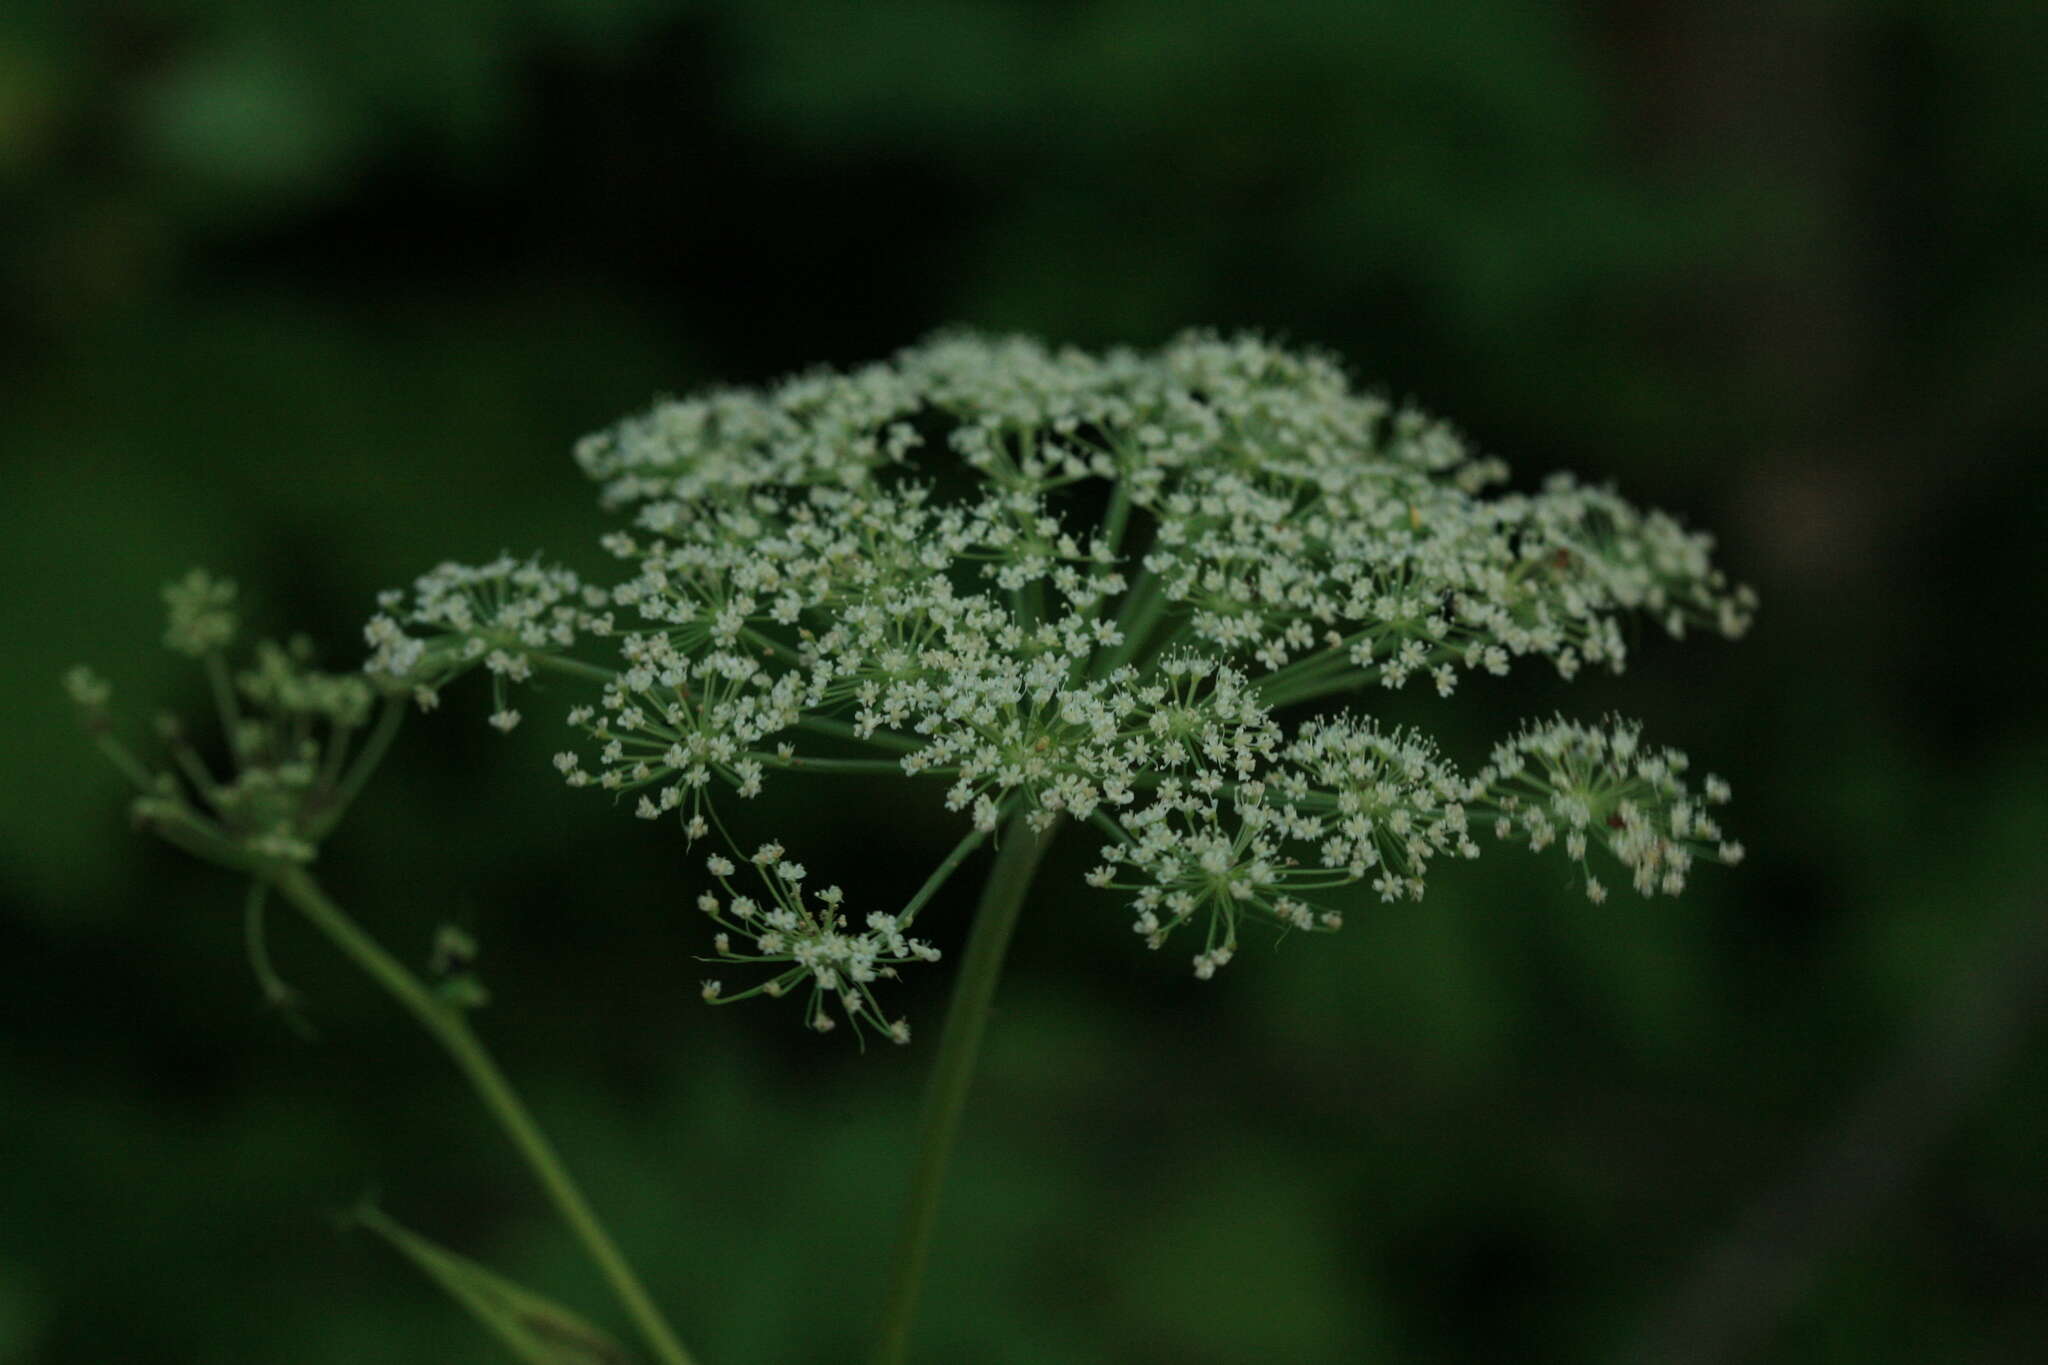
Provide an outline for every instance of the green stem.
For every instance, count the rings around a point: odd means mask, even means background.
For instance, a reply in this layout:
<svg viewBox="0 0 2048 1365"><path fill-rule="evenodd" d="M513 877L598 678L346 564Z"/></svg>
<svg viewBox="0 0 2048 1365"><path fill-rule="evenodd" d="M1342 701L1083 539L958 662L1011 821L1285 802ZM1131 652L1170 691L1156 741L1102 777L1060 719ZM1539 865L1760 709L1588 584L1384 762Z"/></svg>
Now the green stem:
<svg viewBox="0 0 2048 1365"><path fill-rule="evenodd" d="M1167 632L1154 632L1154 638L1149 640L1135 663L1141 673L1148 673L1168 652L1194 636L1192 619L1181 619Z"/></svg>
<svg viewBox="0 0 2048 1365"><path fill-rule="evenodd" d="M1318 672L1346 661L1343 646L1330 646L1299 658L1254 680L1254 685L1263 691L1268 691L1288 685L1306 675Z"/></svg>
<svg viewBox="0 0 2048 1365"><path fill-rule="evenodd" d="M244 928L246 953L253 973L257 978L267 1003L273 1006L280 1006L289 1002L294 994L275 971L268 952L264 916L270 884L260 879L251 879L245 903Z"/></svg>
<svg viewBox="0 0 2048 1365"><path fill-rule="evenodd" d="M903 753L913 752L923 747L926 742L878 729L862 737L853 723L829 717L805 714L797 722L797 728Z"/></svg>
<svg viewBox="0 0 2048 1365"><path fill-rule="evenodd" d="M88 718L87 724L93 743L126 779L144 793L156 791L156 783L151 773L122 741L112 734L104 718L95 714Z"/></svg>
<svg viewBox="0 0 2048 1365"><path fill-rule="evenodd" d="M1148 640L1156 623L1170 605L1164 598L1159 575L1145 568L1122 602L1116 625L1123 638L1117 646L1103 654L1090 672L1094 678L1104 678L1131 660Z"/></svg>
<svg viewBox="0 0 2048 1365"><path fill-rule="evenodd" d="M1132 505L1131 484L1129 478L1119 478L1114 482L1111 500L1097 534L1113 556L1120 552Z"/></svg>
<svg viewBox="0 0 2048 1365"><path fill-rule="evenodd" d="M1000 851L985 885L944 1023L942 1041L925 1096L918 1140L918 1153L896 1249L878 1342L872 1358L874 1365L901 1365L906 1356L909 1334L937 1219L939 1198L1006 951L1039 863L1054 833L1034 834L1019 814L1004 829Z"/></svg>
<svg viewBox="0 0 2048 1365"><path fill-rule="evenodd" d="M618 674L616 670L567 657L533 652L527 656L531 664L537 669L561 674L603 684L608 684L617 680Z"/></svg>
<svg viewBox="0 0 2048 1365"><path fill-rule="evenodd" d="M1120 548L1128 524L1132 501L1129 480L1119 479L1115 483L1110 503L1096 534L1098 542L1107 549L1111 561L1094 569L1096 578L1104 577L1116 570L1116 554ZM1086 679L1097 662L1095 650L1076 659L1070 673L1070 683L1078 685ZM1099 619L1107 608L1111 597L1103 596L1086 613L1092 618Z"/></svg>
<svg viewBox="0 0 2048 1365"><path fill-rule="evenodd" d="M386 699L374 728L364 746L339 782L325 797L325 808L312 823L310 832L317 841L337 824L381 763L402 724L408 706L404 699L394 696Z"/></svg>
<svg viewBox="0 0 2048 1365"><path fill-rule="evenodd" d="M802 658L798 651L758 630L750 627L742 627L741 634L751 642L761 647L768 652L792 664L802 664Z"/></svg>
<svg viewBox="0 0 2048 1365"><path fill-rule="evenodd" d="M970 831L942 861L898 915L899 926L906 927L967 858L987 838L987 831L976 828Z"/></svg>
<svg viewBox="0 0 2048 1365"><path fill-rule="evenodd" d="M219 785L191 745L181 735L173 734L166 739L166 746L171 752L173 759L192 787L196 795L212 805L219 790Z"/></svg>
<svg viewBox="0 0 2048 1365"><path fill-rule="evenodd" d="M1119 846L1129 844L1131 838L1114 818L1099 808L1089 814L1089 822L1100 830Z"/></svg>
<svg viewBox="0 0 2048 1365"><path fill-rule="evenodd" d="M449 1055L519 1151L556 1208L590 1256L662 1365L695 1365L580 1192L553 1147L463 1016L455 1009L442 1003L416 976L373 939L300 868L270 869L271 882L326 936L416 1018Z"/></svg>
<svg viewBox="0 0 2048 1365"><path fill-rule="evenodd" d="M224 658L218 650L211 650L204 656L204 667L229 753L237 760L241 759L240 710Z"/></svg>
<svg viewBox="0 0 2048 1365"><path fill-rule="evenodd" d="M353 729L331 721L326 741L321 747L321 759L312 790L318 793L331 793L337 785L345 769L350 753Z"/></svg>
<svg viewBox="0 0 2048 1365"><path fill-rule="evenodd" d="M241 844L222 833L218 827L192 810L179 799L157 796L145 796L137 800L135 808L138 825L202 860L236 871L250 872L254 870L252 857Z"/></svg>
<svg viewBox="0 0 2048 1365"><path fill-rule="evenodd" d="M751 751L744 756L767 766L792 771L805 771L830 774L894 776L900 778L905 775L899 759L859 759L825 758L797 754L786 759L779 754ZM953 769L925 769L917 775L952 775Z"/></svg>
<svg viewBox="0 0 2048 1365"><path fill-rule="evenodd" d="M1263 699L1269 709L1276 710L1314 700L1337 693L1359 689L1377 680L1379 674L1377 670L1348 669L1318 677L1298 680L1291 686L1266 693Z"/></svg>

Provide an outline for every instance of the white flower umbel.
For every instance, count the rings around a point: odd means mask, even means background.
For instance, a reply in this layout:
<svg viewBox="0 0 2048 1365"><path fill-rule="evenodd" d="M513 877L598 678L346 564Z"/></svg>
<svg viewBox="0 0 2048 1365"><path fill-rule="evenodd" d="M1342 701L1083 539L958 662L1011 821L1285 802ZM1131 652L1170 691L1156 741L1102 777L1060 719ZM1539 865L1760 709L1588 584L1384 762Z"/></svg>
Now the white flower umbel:
<svg viewBox="0 0 2048 1365"><path fill-rule="evenodd" d="M879 1025L895 1041L908 1042L908 1022L886 1020L870 988L878 980L894 978L898 966L939 960L938 949L904 934L915 910L899 914L872 912L862 917L860 930L853 930L841 888L832 885L807 896L803 885L807 869L784 858L781 845L764 844L750 860L766 893L762 899L737 892L730 879L736 870L731 860L714 855L706 865L725 893L724 899L708 891L699 897L698 906L718 927L714 942L718 961L782 968L765 982L729 996L717 980L704 983L704 998L722 1002L763 994L778 997L809 983L807 1016L815 1029L828 1032L835 1024L826 1003L835 999L854 1026Z"/></svg>
<svg viewBox="0 0 2048 1365"><path fill-rule="evenodd" d="M631 795L627 808L698 837L717 825L720 794L750 797L778 772L925 778L976 837L1010 817L1041 834L1065 818L1091 823L1108 841L1091 883L1123 893L1146 944L1199 920L1198 976L1230 960L1245 920L1314 931L1339 924L1333 890L1360 883L1384 899L1420 897L1434 861L1478 854L1471 830L1490 826L1539 850L1556 841L1580 864L1604 850L1644 893L1678 891L1697 857L1737 858L1683 780L1683 757L1641 749L1632 726L1550 723L1525 730L1467 777L1423 735L1380 726L1372 699L1415 683L1437 697L1536 657L1570 679L1587 665L1624 666L1623 617L1735 636L1747 627L1754 598L1711 565L1709 537L1562 474L1520 493L1444 424L1356 389L1330 358L1197 332L1156 353L1056 351L1027 340L944 335L882 363L664 403L580 444L575 456L621 524L600 537L620 569L604 586L529 561L441 567L384 602L368 629L372 671L411 685L424 702L473 666L493 677L492 723L516 723L504 691L540 669L590 686L567 716L590 745L554 759L567 781ZM767 900L711 896L723 956L785 965L760 994L808 980L858 1020L883 1019L867 988L919 953L886 913L849 924L772 867ZM1297 709L1341 696L1354 709L1295 722Z"/></svg>
<svg viewBox="0 0 2048 1365"><path fill-rule="evenodd" d="M1645 895L1680 893L1695 859L1702 856L1731 866L1742 860L1743 846L1726 839L1705 806L1725 803L1731 795L1727 782L1709 775L1697 797L1681 779L1689 764L1685 754L1672 749L1652 750L1640 745L1638 725L1614 719L1601 729L1558 719L1530 726L1500 746L1474 786L1500 835L1523 840L1538 851L1561 837L1568 855L1585 868L1589 845L1607 848L1629 874L1635 889ZM1588 870L1585 886L1593 900L1605 899L1604 886Z"/></svg>

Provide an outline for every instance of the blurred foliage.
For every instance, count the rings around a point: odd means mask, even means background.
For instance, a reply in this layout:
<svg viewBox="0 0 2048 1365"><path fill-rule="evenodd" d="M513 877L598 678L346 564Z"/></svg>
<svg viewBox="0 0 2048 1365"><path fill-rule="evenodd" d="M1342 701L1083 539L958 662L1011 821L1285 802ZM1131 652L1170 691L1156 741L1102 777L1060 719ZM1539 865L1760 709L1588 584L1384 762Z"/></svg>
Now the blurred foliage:
<svg viewBox="0 0 2048 1365"><path fill-rule="evenodd" d="M310 1047L263 1010L239 962L236 888L124 829L118 784L63 721L58 673L91 659L135 712L200 696L156 645L158 582L205 563L346 663L372 594L445 557L587 549L593 523L567 445L658 392L879 355L951 320L1081 342L1153 342L1189 323L1255 327L1338 350L1374 381L1453 416L1525 475L1569 466L1715 526L1766 608L1751 642L1647 649L1626 678L1565 691L1534 676L1462 697L1451 731L1469 758L1524 711L1625 709L1733 780L1750 863L1668 904L1588 904L1537 867L1493 856L1416 907L1362 908L1338 939L1252 953L1207 986L1140 952L1108 903L1050 895L1022 932L946 1218L921 1346L925 1360L1075 1363L1637 1358L1659 1340L1698 1360L2020 1361L2048 1339L2048 1062L2044 1062L2043 601L2040 357L2048 352L2048 10L1985 1L1562 7L1128 0L663 5L655 0L387 0L349 4L17 4L0 13L0 547L10 623L0 885L0 1362L480 1360L488 1344L393 1255L327 1219L372 1188L402 1221L602 1320L603 1296L437 1056L369 989L280 919L274 947L324 1038ZM701 1009L684 851L551 780L545 725L502 741L456 711L420 720L325 866L337 893L414 962L444 920L477 934L494 1003L481 1021L707 1362L845 1360L869 1325L927 1047L859 1056L771 1011ZM893 894L944 846L939 811L846 800L806 807L806 861ZM1076 885L1089 848L1076 838L1047 883ZM783 793L746 818L771 831L803 798ZM912 1012L935 1023L944 982L925 981Z"/></svg>

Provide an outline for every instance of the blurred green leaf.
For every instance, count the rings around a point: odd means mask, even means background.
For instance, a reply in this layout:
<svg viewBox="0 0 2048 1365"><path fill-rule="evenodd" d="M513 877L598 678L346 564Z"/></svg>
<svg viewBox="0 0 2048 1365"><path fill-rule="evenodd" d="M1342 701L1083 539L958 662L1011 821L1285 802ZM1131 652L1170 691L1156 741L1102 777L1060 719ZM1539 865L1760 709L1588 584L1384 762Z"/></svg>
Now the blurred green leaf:
<svg viewBox="0 0 2048 1365"><path fill-rule="evenodd" d="M632 1358L617 1344L579 1316L406 1229L374 1207L366 1206L352 1214L353 1221L380 1236L467 1308L473 1317L526 1365L628 1365Z"/></svg>

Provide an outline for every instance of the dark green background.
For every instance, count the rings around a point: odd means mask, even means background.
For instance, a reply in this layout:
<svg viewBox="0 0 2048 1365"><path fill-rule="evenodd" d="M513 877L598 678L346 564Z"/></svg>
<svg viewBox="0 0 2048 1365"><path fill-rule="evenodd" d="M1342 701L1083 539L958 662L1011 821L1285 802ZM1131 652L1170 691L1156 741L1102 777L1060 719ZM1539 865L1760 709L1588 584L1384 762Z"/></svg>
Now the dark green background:
<svg viewBox="0 0 2048 1365"><path fill-rule="evenodd" d="M1155 344L1187 324L1254 328L1342 352L1364 379L1451 416L1527 478L1569 467L1710 526L1765 606L1747 642L1644 643L1625 678L1469 685L1437 725L1468 762L1522 713L1624 711L1732 780L1749 861L1670 902L1587 904L1561 865L1500 853L1437 878L1426 903L1360 910L1340 936L1249 952L1212 984L1138 948L1116 906L1078 885L1091 841L1065 844L1022 931L944 1221L919 1358L932 1362L2025 1361L2048 1340L2048 728L2042 713L2048 9L2001 1L1771 4L941 3L665 5L649 0L15 3L0 16L0 579L7 616L0 816L0 1363L491 1360L491 1347L393 1256L325 1217L373 1186L396 1217L616 1321L506 1150L423 1038L311 937L280 921L276 951L323 1034L309 1046L263 1009L240 960L237 887L126 830L121 789L70 726L55 679L81 658L111 674L132 717L199 701L198 682L158 648L157 584L197 563L237 576L270 628L309 630L346 664L373 595L439 560L543 549L588 563L598 521L567 447L657 393L878 356L952 321L1088 344ZM473 929L496 1000L482 1021L707 1365L845 1361L870 1322L945 972L905 985L921 1045L860 1053L770 1004L703 1009L694 857L546 769L563 731L546 715L503 742L460 699L419 724L321 865L337 894L414 961L443 920ZM884 895L917 877L950 837L930 796L826 785L749 811L750 833L793 831L818 874Z"/></svg>

